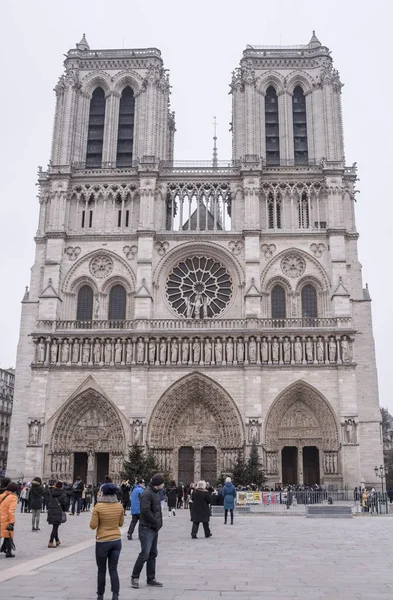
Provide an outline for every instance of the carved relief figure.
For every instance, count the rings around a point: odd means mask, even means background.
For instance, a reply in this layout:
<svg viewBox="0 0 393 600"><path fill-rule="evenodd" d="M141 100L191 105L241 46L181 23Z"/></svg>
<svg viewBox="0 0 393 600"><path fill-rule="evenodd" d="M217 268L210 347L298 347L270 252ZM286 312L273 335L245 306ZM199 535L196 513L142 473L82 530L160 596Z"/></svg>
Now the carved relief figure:
<svg viewBox="0 0 393 600"><path fill-rule="evenodd" d="M132 341L129 339L127 339L126 348L126 364L130 364L132 361Z"/></svg>
<svg viewBox="0 0 393 600"><path fill-rule="evenodd" d="M229 338L227 342L226 347L227 363L232 363L233 361L233 343L231 338Z"/></svg>
<svg viewBox="0 0 393 600"><path fill-rule="evenodd" d="M193 359L194 363L199 363L200 359L200 343L198 339L195 339L194 343L193 344Z"/></svg>
<svg viewBox="0 0 393 600"><path fill-rule="evenodd" d="M209 338L208 337L205 341L204 356L204 360L205 364L209 364L211 363L212 355L212 346L211 342Z"/></svg>
<svg viewBox="0 0 393 600"><path fill-rule="evenodd" d="M160 343L160 362L161 364L165 364L166 360L166 343L165 339L162 339Z"/></svg>
<svg viewBox="0 0 393 600"><path fill-rule="evenodd" d="M344 363L349 362L349 345L346 337L345 335L341 341L341 354L342 362Z"/></svg>
<svg viewBox="0 0 393 600"><path fill-rule="evenodd" d="M176 339L173 339L171 343L171 361L172 363L176 363L178 359L178 343Z"/></svg>
<svg viewBox="0 0 393 600"><path fill-rule="evenodd" d="M302 361L302 344L299 337L297 337L294 346L295 362L297 363L301 363Z"/></svg>
<svg viewBox="0 0 393 600"><path fill-rule="evenodd" d="M40 338L40 340L38 344L38 362L40 363L44 363L45 361L45 351L46 347L45 346L45 342L43 338Z"/></svg>
<svg viewBox="0 0 393 600"><path fill-rule="evenodd" d="M313 343L311 339L309 338L307 338L306 345L306 358L307 362L313 362Z"/></svg>
<svg viewBox="0 0 393 600"><path fill-rule="evenodd" d="M35 420L29 424L29 444L32 445L39 445L41 440L41 425L40 421L36 420Z"/></svg>
<svg viewBox="0 0 393 600"><path fill-rule="evenodd" d="M336 356L337 352L336 341L335 342L334 338L330 338L329 345L329 358L332 363L336 362Z"/></svg>
<svg viewBox="0 0 393 600"><path fill-rule="evenodd" d="M51 352L51 364L56 364L57 360L58 346L56 339L52 341Z"/></svg>
<svg viewBox="0 0 393 600"><path fill-rule="evenodd" d="M70 349L68 340L66 338L63 342L62 346L61 357L61 362L64 363L68 363L69 359L69 349Z"/></svg>
<svg viewBox="0 0 393 600"><path fill-rule="evenodd" d="M112 360L112 345L110 340L108 338L105 344L105 352L104 350L105 358L105 362L106 364L110 364Z"/></svg>
<svg viewBox="0 0 393 600"><path fill-rule="evenodd" d="M72 352L72 362L74 363L78 363L79 361L79 354L80 348L78 339L77 338L74 342Z"/></svg>
<svg viewBox="0 0 393 600"><path fill-rule="evenodd" d="M120 339L118 338L115 344L115 361L113 361L117 364L120 364L122 359L122 344Z"/></svg>
<svg viewBox="0 0 393 600"><path fill-rule="evenodd" d="M194 303L194 307L195 313L194 311L194 316L196 319L200 319L200 314L202 305L202 301L201 294L197 292Z"/></svg>
<svg viewBox="0 0 393 600"><path fill-rule="evenodd" d="M188 362L189 348L189 343L188 339L184 339L182 343L182 363L185 364Z"/></svg>
<svg viewBox="0 0 393 600"><path fill-rule="evenodd" d="M208 318L208 306L209 306L211 301L209 297L205 295L203 299L203 318L206 319Z"/></svg>
<svg viewBox="0 0 393 600"><path fill-rule="evenodd" d="M186 318L190 318L192 317L193 307L189 296L185 296L184 300L186 307Z"/></svg>
<svg viewBox="0 0 393 600"><path fill-rule="evenodd" d="M250 340L249 345L249 362L251 363L255 363L256 361L256 350L257 350L256 346L256 342L254 337L253 336Z"/></svg>
<svg viewBox="0 0 393 600"><path fill-rule="evenodd" d="M140 337L137 343L137 358L136 362L139 363L143 363L144 359L144 343L142 339Z"/></svg>
<svg viewBox="0 0 393 600"><path fill-rule="evenodd" d="M143 440L143 425L141 421L139 420L135 420L133 424L133 442L136 444L142 444Z"/></svg>
<svg viewBox="0 0 393 600"><path fill-rule="evenodd" d="M100 362L101 358L101 346L100 341L96 339L94 343L93 356L94 354L94 363L97 364Z"/></svg>
<svg viewBox="0 0 393 600"><path fill-rule="evenodd" d="M356 434L356 424L354 420L352 419L347 419L345 422L345 434L347 443L350 444L356 443L357 439Z"/></svg>
<svg viewBox="0 0 393 600"><path fill-rule="evenodd" d="M154 364L155 360L156 346L154 338L149 341L149 347L148 345L149 351L149 362L150 364Z"/></svg>
<svg viewBox="0 0 393 600"><path fill-rule="evenodd" d="M252 443L259 443L259 425L257 420L250 420L249 425L249 442Z"/></svg>
<svg viewBox="0 0 393 600"><path fill-rule="evenodd" d="M284 363L290 363L291 357L291 348L290 341L286 337L284 341L283 343Z"/></svg>
<svg viewBox="0 0 393 600"><path fill-rule="evenodd" d="M277 338L274 338L272 344L272 359L275 363L279 361L279 344Z"/></svg>
<svg viewBox="0 0 393 600"><path fill-rule="evenodd" d="M267 338L263 338L261 344L261 358L263 363L267 363L268 361L268 343L266 339Z"/></svg>
<svg viewBox="0 0 393 600"><path fill-rule="evenodd" d="M83 344L82 353L82 361L85 365L86 364L89 362L90 356L90 342L87 340L85 340Z"/></svg>
<svg viewBox="0 0 393 600"><path fill-rule="evenodd" d="M217 338L217 340L215 346L215 359L216 363L221 363L222 361L222 344L220 338Z"/></svg>
<svg viewBox="0 0 393 600"><path fill-rule="evenodd" d="M244 343L242 338L239 338L237 345L237 362L242 363L244 362Z"/></svg>
<svg viewBox="0 0 393 600"><path fill-rule="evenodd" d="M324 360L324 345L323 341L321 337L319 337L317 343L317 361L319 362L323 362Z"/></svg>

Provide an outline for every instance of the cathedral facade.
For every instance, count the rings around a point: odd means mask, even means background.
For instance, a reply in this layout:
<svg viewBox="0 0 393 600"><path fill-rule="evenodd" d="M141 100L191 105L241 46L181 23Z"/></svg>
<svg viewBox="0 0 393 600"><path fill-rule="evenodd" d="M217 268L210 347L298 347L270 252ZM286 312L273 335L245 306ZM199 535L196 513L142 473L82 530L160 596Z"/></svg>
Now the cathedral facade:
<svg viewBox="0 0 393 600"><path fill-rule="evenodd" d="M308 45L280 48L247 46L231 80L233 159L224 163L219 161L180 163L173 160L175 118L169 107L170 84L160 51L154 48L127 50L91 50L85 38L65 55L65 71L55 87L56 105L51 158L47 170L38 170L40 212L31 282L23 301L7 474L14 477L72 480L77 474L90 483L102 480L107 473L116 480L130 445L136 443L153 449L164 471L187 484L201 478L214 482L223 473L230 473L239 451L247 456L251 443L257 443L269 485L318 483L340 489L375 483L374 466L382 463L379 402L369 292L362 284L354 211L356 166L345 166L341 105L341 83L329 51L313 34Z"/></svg>

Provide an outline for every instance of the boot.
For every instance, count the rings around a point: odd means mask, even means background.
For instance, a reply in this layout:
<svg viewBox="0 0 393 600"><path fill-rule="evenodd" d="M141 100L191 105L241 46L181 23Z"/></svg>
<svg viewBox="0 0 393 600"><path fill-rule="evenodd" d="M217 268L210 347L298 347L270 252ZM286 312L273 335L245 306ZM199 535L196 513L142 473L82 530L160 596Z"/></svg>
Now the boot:
<svg viewBox="0 0 393 600"><path fill-rule="evenodd" d="M16 555L12 553L12 542L10 538L7 539L6 552L6 558L16 557L14 556Z"/></svg>

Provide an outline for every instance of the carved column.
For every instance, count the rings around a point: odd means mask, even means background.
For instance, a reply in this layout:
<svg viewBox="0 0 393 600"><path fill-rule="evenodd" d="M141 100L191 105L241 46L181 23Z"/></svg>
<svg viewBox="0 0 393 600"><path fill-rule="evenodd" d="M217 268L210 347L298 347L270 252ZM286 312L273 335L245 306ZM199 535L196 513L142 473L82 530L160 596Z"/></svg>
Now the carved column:
<svg viewBox="0 0 393 600"><path fill-rule="evenodd" d="M196 482L200 480L201 478L201 449L199 446L198 448L194 448L194 478Z"/></svg>
<svg viewBox="0 0 393 600"><path fill-rule="evenodd" d="M299 485L303 485L303 448L299 446L298 447L298 483Z"/></svg>

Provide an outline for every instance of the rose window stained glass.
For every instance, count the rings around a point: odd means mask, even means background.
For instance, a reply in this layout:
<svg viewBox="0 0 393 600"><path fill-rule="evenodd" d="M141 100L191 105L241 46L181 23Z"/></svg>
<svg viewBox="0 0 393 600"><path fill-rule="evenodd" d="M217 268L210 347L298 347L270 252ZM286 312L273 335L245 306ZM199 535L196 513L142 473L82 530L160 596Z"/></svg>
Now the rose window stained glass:
<svg viewBox="0 0 393 600"><path fill-rule="evenodd" d="M200 256L196 256L180 262L169 274L166 285L166 292L169 303L175 312L183 317L196 319L217 317L228 307L232 294L232 281L228 272L217 260Z"/></svg>

